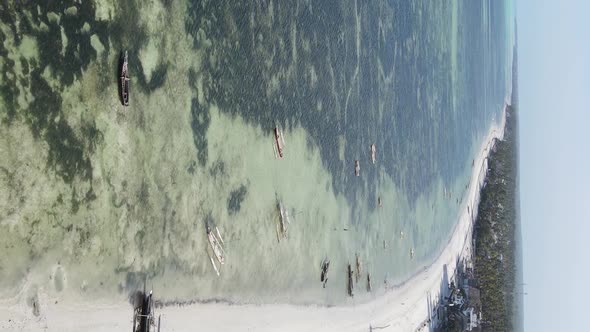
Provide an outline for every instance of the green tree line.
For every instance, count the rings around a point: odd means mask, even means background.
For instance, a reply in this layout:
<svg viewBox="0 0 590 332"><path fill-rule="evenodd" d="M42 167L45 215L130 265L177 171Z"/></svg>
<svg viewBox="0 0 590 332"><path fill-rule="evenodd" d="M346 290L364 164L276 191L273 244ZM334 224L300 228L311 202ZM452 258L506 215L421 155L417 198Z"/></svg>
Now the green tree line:
<svg viewBox="0 0 590 332"><path fill-rule="evenodd" d="M475 247L474 274L481 292L482 312L482 326L484 331L509 331L513 330L512 322L516 270L515 261L515 232L518 214L517 209L517 132L517 113L515 108L508 106L504 140L496 142L495 150L491 152L488 161L488 172L485 186L482 191L479 206L479 211L475 225L473 239Z"/></svg>

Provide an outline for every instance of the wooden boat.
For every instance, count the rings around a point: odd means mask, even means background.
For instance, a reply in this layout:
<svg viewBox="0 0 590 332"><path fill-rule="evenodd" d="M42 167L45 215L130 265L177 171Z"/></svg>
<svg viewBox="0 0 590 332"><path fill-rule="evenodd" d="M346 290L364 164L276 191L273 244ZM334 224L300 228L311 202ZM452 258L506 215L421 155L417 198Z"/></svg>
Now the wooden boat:
<svg viewBox="0 0 590 332"><path fill-rule="evenodd" d="M361 269L361 264L359 255L357 252L356 257L356 276L355 274L356 281L358 284L361 274L362 274Z"/></svg>
<svg viewBox="0 0 590 332"><path fill-rule="evenodd" d="M413 259L414 257L414 250L412 247L410 250L410 258Z"/></svg>
<svg viewBox="0 0 590 332"><path fill-rule="evenodd" d="M370 273L367 273L367 291L370 292L371 292L372 288L371 286L371 282Z"/></svg>
<svg viewBox="0 0 590 332"><path fill-rule="evenodd" d="M123 57L120 74L119 80L120 90L120 95L121 101L124 106L129 106L129 88L130 82L128 68L128 54L126 50Z"/></svg>
<svg viewBox="0 0 590 332"><path fill-rule="evenodd" d="M221 236L219 229L216 227L215 226L216 233L218 237L218 239L222 242L220 243L224 244L224 241L222 237Z"/></svg>
<svg viewBox="0 0 590 332"><path fill-rule="evenodd" d="M355 160L355 174L356 176L360 176L360 164L359 160Z"/></svg>
<svg viewBox="0 0 590 332"><path fill-rule="evenodd" d="M348 295L352 297L353 295L354 297L353 290L354 287L353 282L353 271L351 265L352 264L348 264L347 270L348 276L348 285L347 287Z"/></svg>
<svg viewBox="0 0 590 332"><path fill-rule="evenodd" d="M274 130L275 148L275 157L282 159L283 157L283 151L285 143L284 140L283 136L279 128L275 126Z"/></svg>
<svg viewBox="0 0 590 332"><path fill-rule="evenodd" d="M375 164L376 160L376 146L375 144L371 144L370 149L370 154L372 163Z"/></svg>
<svg viewBox="0 0 590 332"><path fill-rule="evenodd" d="M207 235L209 243L210 244L212 249L215 256L219 262L219 263L223 265L225 261L225 253L221 244L209 227L208 225L207 227Z"/></svg>
<svg viewBox="0 0 590 332"><path fill-rule="evenodd" d="M321 265L321 277L320 279L323 284L323 288L325 288L328 278L328 273L330 262L328 259L329 258L325 258Z"/></svg>
<svg viewBox="0 0 590 332"><path fill-rule="evenodd" d="M212 257L210 256L209 255L210 261L213 267L215 272L216 272L217 276L220 276L220 273Z"/></svg>
<svg viewBox="0 0 590 332"><path fill-rule="evenodd" d="M288 228L287 224L290 224L290 222L287 209L283 206L281 202L277 200L277 208L279 212L279 223L277 226L277 230L279 241L287 237L287 232Z"/></svg>

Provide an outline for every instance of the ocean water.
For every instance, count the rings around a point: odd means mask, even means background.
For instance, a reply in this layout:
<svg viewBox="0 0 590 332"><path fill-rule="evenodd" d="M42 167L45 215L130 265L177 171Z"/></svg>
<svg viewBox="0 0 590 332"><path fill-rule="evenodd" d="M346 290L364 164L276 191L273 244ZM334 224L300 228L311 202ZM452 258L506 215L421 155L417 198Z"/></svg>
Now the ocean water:
<svg viewBox="0 0 590 332"><path fill-rule="evenodd" d="M181 1L122 2L105 0L92 2L17 2L0 4L0 241L0 296L11 296L24 290L28 297L42 291L52 298L123 298L146 282L163 301L223 300L242 303L314 303L328 305L365 301L403 281L431 262L445 245L462 206L462 196L468 184L472 160L489 126L499 115L510 87L514 22L511 2L505 1ZM217 225L225 241L226 261L217 277L210 263L205 224ZM130 107L121 106L117 86L119 57L127 49L131 79ZM346 296L346 266L360 255L363 273L352 300ZM278 200L288 209L291 219L286 240L277 241ZM284 159L274 158L272 129L282 127L285 141ZM332 261L325 290L320 282L320 264L325 257ZM369 145L377 145L377 163L369 162ZM366 292L366 272L371 274L373 292ZM360 177L354 175L354 160L360 160Z"/></svg>

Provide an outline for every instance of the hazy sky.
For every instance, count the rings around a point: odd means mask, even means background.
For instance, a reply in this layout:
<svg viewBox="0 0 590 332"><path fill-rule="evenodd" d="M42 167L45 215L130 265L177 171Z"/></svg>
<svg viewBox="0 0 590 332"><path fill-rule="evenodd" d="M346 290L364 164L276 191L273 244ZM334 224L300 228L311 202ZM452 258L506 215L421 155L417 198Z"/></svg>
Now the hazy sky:
<svg viewBox="0 0 590 332"><path fill-rule="evenodd" d="M590 295L590 118L590 0L517 0L520 109L520 164L524 259L525 305L525 331L588 331L588 311L586 307Z"/></svg>

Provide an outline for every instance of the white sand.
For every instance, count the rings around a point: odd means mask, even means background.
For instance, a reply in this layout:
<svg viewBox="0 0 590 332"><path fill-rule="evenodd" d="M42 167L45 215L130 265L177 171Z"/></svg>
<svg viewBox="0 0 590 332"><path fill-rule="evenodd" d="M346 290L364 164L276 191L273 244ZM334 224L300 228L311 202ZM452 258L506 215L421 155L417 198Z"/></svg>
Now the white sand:
<svg viewBox="0 0 590 332"><path fill-rule="evenodd" d="M273 304L267 305L197 304L180 307L168 307L155 310L156 314L161 316L162 322L161 327L162 331L336 331L369 331L370 326L376 327L389 326L382 331L418 331L429 317L429 300L437 298L445 268L450 273L454 270L458 258L468 258L471 252L470 243L473 220L467 209L468 205L472 212L476 214L480 195L480 187L483 183L487 169L487 156L494 143L494 139L502 139L504 134L505 114L504 110L500 123L492 126L480 149L473 168L470 187L462 208L462 212L447 245L435 261L402 285L391 289L371 302L365 304L330 307L282 305ZM87 302L65 301L57 303L48 303L49 299L44 294L43 289L38 289L38 302L41 308L39 316L33 316L31 307L26 303L26 294L21 293L15 298L0 300L0 330L36 331L40 330L53 331L130 331L132 323L132 310L130 305L124 302L99 304ZM27 289L25 281L22 289Z"/></svg>

